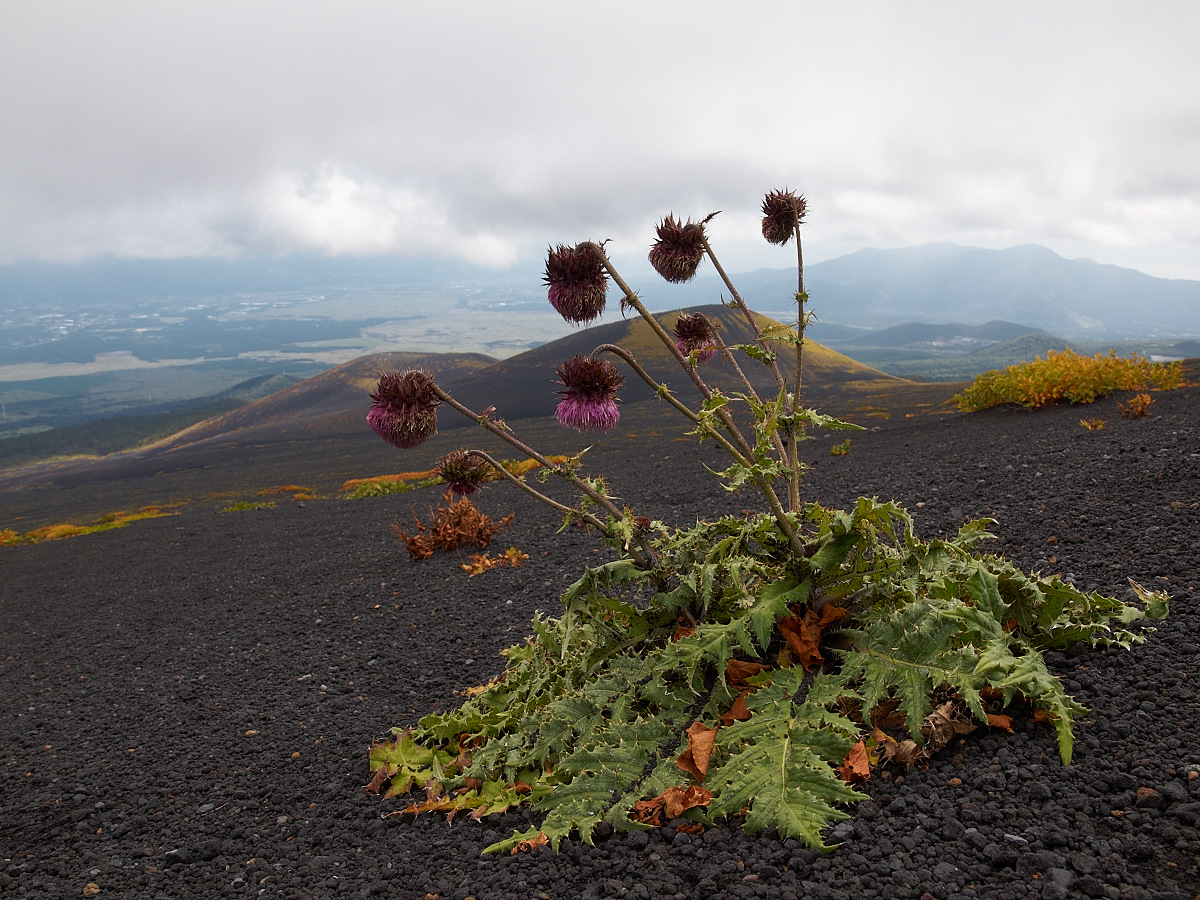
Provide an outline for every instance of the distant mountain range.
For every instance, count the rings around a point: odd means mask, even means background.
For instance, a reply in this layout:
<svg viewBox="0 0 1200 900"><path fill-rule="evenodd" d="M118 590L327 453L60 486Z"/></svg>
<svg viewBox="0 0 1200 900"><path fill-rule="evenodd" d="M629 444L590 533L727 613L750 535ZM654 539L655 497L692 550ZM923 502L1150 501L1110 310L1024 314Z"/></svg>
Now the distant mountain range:
<svg viewBox="0 0 1200 900"><path fill-rule="evenodd" d="M361 357L230 411L225 411L149 446L100 458L62 459L0 471L0 526L27 530L43 524L138 507L207 497L254 496L276 484L302 485L319 494L335 493L344 480L430 467L438 456L465 442L511 458L517 453L449 409L439 414L439 434L416 450L399 452L382 441L364 423L379 372L418 366L428 371L458 400L476 411L491 406L525 438L550 452L573 452L614 441L678 439L690 426L623 365L622 416L619 428L605 435L581 434L558 427L553 415L557 400L556 369L575 354L588 354L601 343L619 343L633 352L647 371L687 402L697 399L696 390L639 318L586 329L509 359L497 360L478 354L377 354ZM947 413L956 385L918 383L890 376L814 342L807 342L804 363L804 395L807 405L868 425L886 418ZM750 339L750 329L740 313L718 306L704 308L718 323L729 344ZM735 372L716 360L703 370L708 383L731 391L741 389ZM754 384L773 394L773 378L763 366L746 365L746 372ZM779 362L788 381L794 376L794 360L784 353ZM667 315L664 323L669 330L675 317Z"/></svg>
<svg viewBox="0 0 1200 900"><path fill-rule="evenodd" d="M194 407L250 378L283 374L305 377L360 356L383 352L478 353L499 360L573 335L547 302L536 263L495 273L445 261L286 257L237 260L104 261L71 265L27 264L0 267L0 440L121 414L137 415ZM894 250L869 249L807 267L806 283L815 317L808 336L876 369L917 380L958 380L1071 344L1087 354L1114 348L1122 355L1194 356L1200 333L1200 281L1172 281L1085 260L1067 260L1037 245L992 251L945 243ZM795 273L787 269L766 269L733 275L750 307L781 322L794 320ZM649 308L660 312L715 304L728 290L703 265L700 276L686 285L670 285L649 274L634 280ZM614 297L606 320L620 330Z"/></svg>
<svg viewBox="0 0 1200 900"><path fill-rule="evenodd" d="M1133 270L1083 259L1069 260L1044 247L1029 244L996 251L941 243L894 250L868 249L806 267L805 286L819 321L813 333L823 340L822 328L830 324L877 328L909 322L984 324L1001 316L1006 320L1075 340L1139 337L1154 338L1200 337L1200 281L1156 278ZM740 293L753 308L778 317L785 315L796 288L794 271L769 269L734 276ZM723 285L711 274L676 290L688 306L722 293Z"/></svg>

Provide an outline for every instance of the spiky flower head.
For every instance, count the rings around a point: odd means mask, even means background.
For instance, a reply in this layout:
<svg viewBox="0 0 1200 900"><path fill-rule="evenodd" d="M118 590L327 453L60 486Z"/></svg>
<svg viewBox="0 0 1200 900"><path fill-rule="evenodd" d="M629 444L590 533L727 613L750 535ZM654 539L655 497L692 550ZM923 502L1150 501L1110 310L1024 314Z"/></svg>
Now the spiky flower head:
<svg viewBox="0 0 1200 900"><path fill-rule="evenodd" d="M619 412L616 404L617 392L624 380L613 363L592 357L576 356L565 363L557 372L565 389L558 392L562 397L556 410L556 417L561 425L582 431L603 432L612 429L619 420Z"/></svg>
<svg viewBox="0 0 1200 900"><path fill-rule="evenodd" d="M806 212L806 202L804 197L792 191L782 191L776 190L767 194L762 204L762 232L765 239L774 244L785 245L794 236L796 227L803 222Z"/></svg>
<svg viewBox="0 0 1200 900"><path fill-rule="evenodd" d="M573 247L561 245L549 250L545 268L544 282L548 288L548 298L551 304L567 322L586 324L598 318L604 310L608 279L600 256L593 244L583 243Z"/></svg>
<svg viewBox="0 0 1200 900"><path fill-rule="evenodd" d="M718 342L716 338L715 327L710 319L702 314L685 314L679 316L675 325L676 348L685 356L695 351L697 362L703 364L712 360L718 351Z"/></svg>
<svg viewBox="0 0 1200 900"><path fill-rule="evenodd" d="M421 370L407 370L403 372L382 374L375 391L370 394L373 404L366 418L371 428L390 444L402 449L416 447L437 432L437 409L440 403L431 376Z"/></svg>
<svg viewBox="0 0 1200 900"><path fill-rule="evenodd" d="M650 249L648 259L658 274L670 283L681 283L689 281L695 274L704 254L704 232L703 223L696 223L689 220L685 223L676 220L673 215L669 215L656 227L657 239Z"/></svg>
<svg viewBox="0 0 1200 900"><path fill-rule="evenodd" d="M434 473L443 480L454 494L462 496L476 493L484 481L489 480L492 474L491 467L487 462L464 449L456 449L438 460Z"/></svg>

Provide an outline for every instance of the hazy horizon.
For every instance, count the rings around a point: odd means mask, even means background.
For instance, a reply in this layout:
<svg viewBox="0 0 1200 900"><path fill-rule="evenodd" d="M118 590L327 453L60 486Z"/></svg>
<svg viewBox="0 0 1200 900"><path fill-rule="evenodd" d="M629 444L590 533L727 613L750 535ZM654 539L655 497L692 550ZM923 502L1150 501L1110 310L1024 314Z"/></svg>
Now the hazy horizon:
<svg viewBox="0 0 1200 900"><path fill-rule="evenodd" d="M697 218L720 209L709 230L728 271L787 266L790 252L766 245L758 235L758 204L770 188L793 187L810 199L805 251L813 263L867 247L892 248L941 241L994 249L1027 243L1168 278L1200 278L1200 122L1193 96L1200 69L1192 38L1200 28L1200 5L1173 0L1135 8L1115 0L1070 0L1049 6L1025 0L995 8L939 2L916 7L770 2L735 8L703 0L683 6L615 0L599 11L528 0L502 6L469 1L451 6L355 0L336 5L292 2L172 4L119 0L99 5L47 0L0 6L0 115L7 135L0 152L0 263L28 260L235 258L294 253L469 261L500 274L538 261L548 243L611 238L627 257L644 255L657 220L668 213Z"/></svg>

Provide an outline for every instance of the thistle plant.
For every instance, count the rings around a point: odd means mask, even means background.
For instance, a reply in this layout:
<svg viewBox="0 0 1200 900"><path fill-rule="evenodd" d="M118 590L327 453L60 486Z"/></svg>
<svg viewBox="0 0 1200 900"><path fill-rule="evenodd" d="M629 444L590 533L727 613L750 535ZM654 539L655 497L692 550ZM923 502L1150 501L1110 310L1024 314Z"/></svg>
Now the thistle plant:
<svg viewBox="0 0 1200 900"><path fill-rule="evenodd" d="M806 303L800 230L808 211L804 197L786 189L765 195L761 233L773 245L794 243L798 276L795 323L762 327L715 256L705 228L716 213L695 221L666 216L658 224L648 260L666 282L687 282L708 259L748 324L751 341L728 345L710 318L681 314L670 334L620 275L601 241L550 248L545 273L549 303L570 323L587 324L604 312L610 281L621 295L620 306L641 315L701 398L691 407L653 377L630 351L612 343L563 363L557 420L566 427L602 433L618 424L622 369L644 381L691 426L688 434L717 444L730 459L718 476L727 490L757 490L766 510L676 528L617 504L601 477L585 475L581 456L556 463L523 442L493 407L475 413L421 372L382 374L367 422L398 448L412 447L434 433L440 406L462 413L560 479L570 496L557 499L479 450L461 449L440 460L436 471L453 490L465 494L498 477L507 479L565 516L592 528L617 554L611 562L587 569L563 596L561 617L533 619L530 640L505 651L506 670L454 711L429 715L371 748L372 790L392 797L420 789L405 811L481 816L526 803L544 817L540 824L487 848L495 851L558 843L572 833L589 844L601 821L623 832L683 816L696 828L720 818L739 818L750 833L772 826L782 835L825 848L822 831L865 795L854 787L884 762L909 765L938 751L952 736L1009 721L1002 711L1021 698L1054 730L1062 762L1071 763L1074 718L1084 711L1046 666L1042 651L1082 642L1105 648L1131 648L1151 631L1133 623L1167 614L1167 597L1133 584L1137 605L1080 590L1056 577L1030 575L979 549L991 520L968 521L954 538L921 541L906 510L894 503L861 497L852 510L834 510L803 499L800 447L814 429L849 430L857 427L805 407L801 399ZM718 357L727 362L743 389L726 393L708 384L703 372ZM746 371L764 366L776 391L762 397ZM789 384L780 365L781 352L794 355L796 373Z"/></svg>

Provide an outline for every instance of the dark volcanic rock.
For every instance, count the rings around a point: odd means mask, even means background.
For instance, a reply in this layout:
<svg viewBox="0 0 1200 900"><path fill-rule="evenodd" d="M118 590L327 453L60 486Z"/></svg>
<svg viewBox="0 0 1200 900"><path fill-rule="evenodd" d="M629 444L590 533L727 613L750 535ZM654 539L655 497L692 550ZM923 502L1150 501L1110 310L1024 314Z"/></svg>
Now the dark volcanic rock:
<svg viewBox="0 0 1200 900"><path fill-rule="evenodd" d="M1200 889L1200 790L1199 699L1200 390L1157 394L1151 419L1122 421L1112 399L1083 409L1000 410L852 435L849 456L826 455L841 435L811 441L807 497L845 506L861 493L901 501L915 514L921 535L949 533L968 517L994 517L992 548L1027 569L1061 573L1085 588L1122 594L1129 578L1172 593L1172 612L1146 644L1129 652L1080 649L1052 656L1052 668L1091 712L1077 722L1074 765L1061 766L1052 730L1015 709L1014 732L976 731L917 769L871 780L871 803L836 830L842 846L827 856L769 835L751 837L726 825L692 837L667 828L636 836L599 833L594 847L568 840L560 852L482 858L480 849L530 820L522 810L471 822L383 815L401 806L363 795L370 742L429 711L455 705L456 693L501 671L500 649L525 638L534 609L555 613L559 594L585 564L606 558L593 541L504 484L489 488L478 503L493 516L516 511L514 527L497 541L530 554L527 565L467 578L455 553L412 563L389 528L438 503L433 490L356 502L323 500L227 514L196 511L70 540L0 549L0 881L5 897L75 897L94 882L104 898L389 896L399 898L660 897L1193 897ZM758 504L750 494L727 497L702 470L720 458L685 441L646 446L624 438L600 440L587 459L637 511L685 522ZM1105 431L1085 431L1080 416L1107 418ZM1138 788L1152 788L1159 802L1139 801Z"/></svg>

